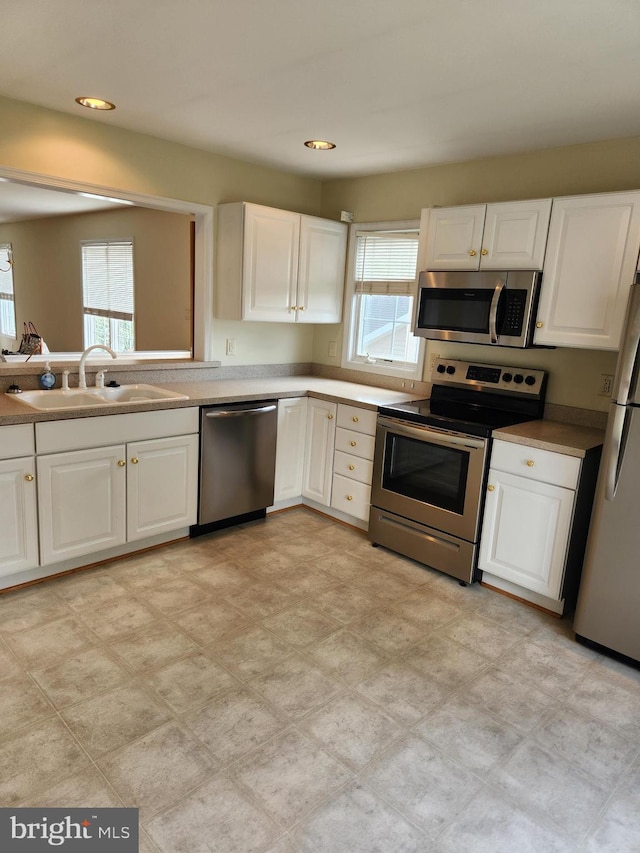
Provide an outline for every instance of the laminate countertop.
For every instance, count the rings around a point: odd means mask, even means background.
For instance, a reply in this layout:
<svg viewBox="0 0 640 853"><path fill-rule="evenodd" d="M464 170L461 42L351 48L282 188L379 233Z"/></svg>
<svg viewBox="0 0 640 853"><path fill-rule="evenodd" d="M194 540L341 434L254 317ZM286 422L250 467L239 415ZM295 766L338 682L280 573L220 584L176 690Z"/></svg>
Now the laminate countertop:
<svg viewBox="0 0 640 853"><path fill-rule="evenodd" d="M543 419L523 423L498 429L493 431L493 438L572 456L583 458L589 450L596 448L602 445L604 437L604 430L556 421Z"/></svg>
<svg viewBox="0 0 640 853"><path fill-rule="evenodd" d="M19 400L17 396L0 394L0 426L5 425L88 417L193 406L221 404L266 399L276 399L309 396L374 410L381 405L423 399L425 395L420 395L355 383L310 376L292 376L238 380L234 379L167 383L158 380L154 385L186 395L187 399L168 401L154 401L132 404L118 404L44 412L32 408Z"/></svg>

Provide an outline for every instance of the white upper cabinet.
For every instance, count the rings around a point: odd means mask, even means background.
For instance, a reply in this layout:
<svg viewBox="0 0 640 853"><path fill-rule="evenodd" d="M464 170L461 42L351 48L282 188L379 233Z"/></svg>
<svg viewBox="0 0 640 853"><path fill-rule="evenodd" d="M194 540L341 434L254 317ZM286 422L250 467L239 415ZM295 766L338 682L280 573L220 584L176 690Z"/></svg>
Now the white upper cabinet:
<svg viewBox="0 0 640 853"><path fill-rule="evenodd" d="M551 206L551 199L536 200L445 208L435 208L429 211L426 244L426 270L457 270L542 269L545 253Z"/></svg>
<svg viewBox="0 0 640 853"><path fill-rule="evenodd" d="M347 229L343 223L253 204L238 202L218 206L216 305L216 315L222 319L280 322L333 323L341 321Z"/></svg>
<svg viewBox="0 0 640 853"><path fill-rule="evenodd" d="M554 199L534 343L541 345L564 346L616 350L619 346L629 289L633 282L640 248L640 191L587 196Z"/></svg>

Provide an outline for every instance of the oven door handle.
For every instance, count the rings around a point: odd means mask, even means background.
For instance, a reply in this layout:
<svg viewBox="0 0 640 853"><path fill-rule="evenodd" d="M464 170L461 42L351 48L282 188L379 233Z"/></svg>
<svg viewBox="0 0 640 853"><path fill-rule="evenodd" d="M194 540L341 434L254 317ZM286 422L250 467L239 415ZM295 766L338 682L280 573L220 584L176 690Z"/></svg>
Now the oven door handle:
<svg viewBox="0 0 640 853"><path fill-rule="evenodd" d="M490 344L498 344L497 323L497 314L499 302L505 287L505 281L501 281L495 288L491 301L489 315L489 324Z"/></svg>
<svg viewBox="0 0 640 853"><path fill-rule="evenodd" d="M457 447L464 447L472 449L484 449L486 445L485 440L462 436L443 435L428 428L411 427L383 417L378 417L378 424L390 432L407 437L419 439L419 440L444 446Z"/></svg>

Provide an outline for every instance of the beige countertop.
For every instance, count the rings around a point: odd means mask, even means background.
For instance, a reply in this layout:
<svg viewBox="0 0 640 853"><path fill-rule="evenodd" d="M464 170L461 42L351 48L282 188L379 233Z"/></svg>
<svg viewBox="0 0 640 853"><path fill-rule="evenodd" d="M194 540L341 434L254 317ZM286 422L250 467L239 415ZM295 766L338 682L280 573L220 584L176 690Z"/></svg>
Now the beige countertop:
<svg viewBox="0 0 640 853"><path fill-rule="evenodd" d="M604 435L603 430L550 420L535 420L499 429L493 431L493 438L578 457L583 458L588 450L598 447L603 443Z"/></svg>
<svg viewBox="0 0 640 853"><path fill-rule="evenodd" d="M188 399L176 401L159 401L132 405L124 404L107 405L97 408L79 408L71 410L43 412L34 409L9 395L0 394L0 425L5 425L124 413L182 407L196 405L221 404L260 399L288 398L306 395L359 406L374 410L380 405L422 399L420 395L354 383L311 376L295 376L237 380L233 379L223 380L167 383L159 381L155 383L160 387L187 395Z"/></svg>

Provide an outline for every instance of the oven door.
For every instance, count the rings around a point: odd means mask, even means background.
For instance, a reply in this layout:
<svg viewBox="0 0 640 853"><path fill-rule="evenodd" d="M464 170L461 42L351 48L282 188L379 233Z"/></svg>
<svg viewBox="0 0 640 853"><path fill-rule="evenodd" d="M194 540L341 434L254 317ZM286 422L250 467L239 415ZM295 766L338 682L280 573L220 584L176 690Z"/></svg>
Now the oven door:
<svg viewBox="0 0 640 853"><path fill-rule="evenodd" d="M394 419L378 416L371 501L373 506L471 542L476 542L479 527L480 507L488 440L449 432Z"/></svg>

